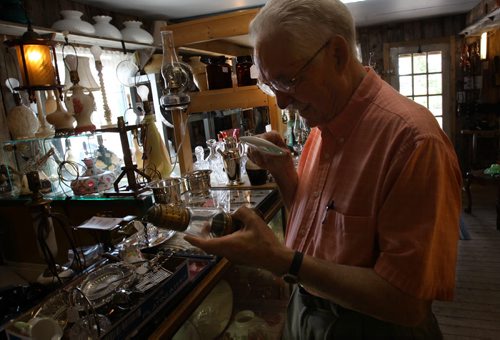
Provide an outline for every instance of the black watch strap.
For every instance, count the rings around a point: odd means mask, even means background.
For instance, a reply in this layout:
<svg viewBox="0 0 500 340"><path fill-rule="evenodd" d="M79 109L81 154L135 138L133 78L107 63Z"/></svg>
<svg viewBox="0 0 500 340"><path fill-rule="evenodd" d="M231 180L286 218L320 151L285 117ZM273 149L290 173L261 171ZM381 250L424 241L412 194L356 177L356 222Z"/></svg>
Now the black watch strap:
<svg viewBox="0 0 500 340"><path fill-rule="evenodd" d="M283 278L286 282L294 284L294 283L298 283L298 275L300 268L301 267L304 255L302 252L296 251L295 251L293 259L288 272L283 277Z"/></svg>

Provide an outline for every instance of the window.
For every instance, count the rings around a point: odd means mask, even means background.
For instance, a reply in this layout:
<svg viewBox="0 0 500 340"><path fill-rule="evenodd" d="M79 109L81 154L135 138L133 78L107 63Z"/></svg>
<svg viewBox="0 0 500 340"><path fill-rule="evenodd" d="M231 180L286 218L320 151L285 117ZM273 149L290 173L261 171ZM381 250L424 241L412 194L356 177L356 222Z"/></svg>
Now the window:
<svg viewBox="0 0 500 340"><path fill-rule="evenodd" d="M129 91L118 80L116 74L116 66L123 60L130 57L121 52L104 50L101 59L103 66L102 70L108 105L112 114L112 122L116 122L118 116L123 116L127 108L126 94ZM73 47L64 47L64 56L71 54L75 54L82 57L89 57L89 62L90 70L95 81L99 85L99 79L97 71L94 65L94 59L89 48L77 47L73 51ZM98 128L105 123L102 92L99 90L92 91L96 105L96 109L92 115L92 121ZM119 134L109 133L103 135L104 138L103 145L123 159L123 155ZM84 145L72 145L72 148L76 155L81 159L85 153L94 154L98 146L96 138L90 138ZM69 75L64 63L62 46L58 46L56 50L58 67L61 83L66 85L63 91L70 87L71 83L65 78Z"/></svg>
<svg viewBox="0 0 500 340"><path fill-rule="evenodd" d="M117 78L116 73L117 64L130 57L121 52L104 50L101 59L103 66L102 70L106 93L108 105L112 113L112 121L115 122L118 116L122 116L126 109L126 90ZM96 110L92 117L93 122L98 127L105 124L104 115L102 94L100 90L92 92L96 103ZM98 72L94 66L94 59L89 48L75 48L77 56L86 57L90 59L90 70L95 81L99 84ZM66 69L63 59L62 47L60 45L56 50L59 72L62 84L66 84L65 88L69 87L70 82L65 79ZM63 55L76 54L72 47L65 47Z"/></svg>
<svg viewBox="0 0 500 340"><path fill-rule="evenodd" d="M443 127L443 95L442 72L442 51L430 51L432 52L412 53L398 54L398 61L399 92L420 104L428 108L436 118L441 127Z"/></svg>
<svg viewBox="0 0 500 340"><path fill-rule="evenodd" d="M403 95L426 107L430 110L445 133L453 140L454 136L454 111L452 98L453 86L450 76L450 71L453 61L450 55L451 43L448 39L437 40L431 43L413 42L384 44L384 60L386 80Z"/></svg>

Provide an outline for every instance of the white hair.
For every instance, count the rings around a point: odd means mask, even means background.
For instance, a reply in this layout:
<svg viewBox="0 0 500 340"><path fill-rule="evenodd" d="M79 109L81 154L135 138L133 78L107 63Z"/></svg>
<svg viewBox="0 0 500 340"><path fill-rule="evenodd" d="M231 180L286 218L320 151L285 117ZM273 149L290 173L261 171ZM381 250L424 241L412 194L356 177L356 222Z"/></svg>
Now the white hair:
<svg viewBox="0 0 500 340"><path fill-rule="evenodd" d="M255 47L267 35L278 32L282 32L288 34L298 53L310 53L310 48L315 48L324 43L327 38L337 35L342 36L347 42L351 48L352 53L355 55L356 51L356 39L354 22L351 14L347 7L339 0L269 0L252 21L250 25L250 36Z"/></svg>

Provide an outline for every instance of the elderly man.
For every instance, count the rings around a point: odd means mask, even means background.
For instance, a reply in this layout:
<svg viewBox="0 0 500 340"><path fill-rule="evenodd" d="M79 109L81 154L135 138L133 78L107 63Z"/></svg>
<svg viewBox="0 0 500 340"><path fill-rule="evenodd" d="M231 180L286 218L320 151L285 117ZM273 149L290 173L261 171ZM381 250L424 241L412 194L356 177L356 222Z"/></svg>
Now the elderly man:
<svg viewBox="0 0 500 340"><path fill-rule="evenodd" d="M348 9L338 0L269 0L252 22L251 31L255 46L255 62L259 69L261 85L273 91L281 108L294 107L312 128L296 171L290 154L273 156L251 150L249 157L259 165L270 170L276 180L289 213L285 244L280 243L262 220L249 209L241 208L234 216L244 222L244 229L224 237L208 240L186 237L188 241L208 251L228 258L233 262L264 268L297 284L290 301L284 339L364 338L441 338L441 333L430 307L434 299L447 300L453 298L460 207L461 176L453 146L428 110L400 94L379 78L373 70L362 66L356 58L354 24ZM274 132L262 136L285 149L284 141Z"/></svg>

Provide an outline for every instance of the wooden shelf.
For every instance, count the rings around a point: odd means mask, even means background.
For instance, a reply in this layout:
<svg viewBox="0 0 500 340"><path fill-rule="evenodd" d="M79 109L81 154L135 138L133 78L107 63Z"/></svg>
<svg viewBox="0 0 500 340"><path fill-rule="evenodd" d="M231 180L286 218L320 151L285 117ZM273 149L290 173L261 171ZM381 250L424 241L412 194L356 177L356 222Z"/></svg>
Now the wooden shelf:
<svg viewBox="0 0 500 340"><path fill-rule="evenodd" d="M154 48L160 49L160 47L152 45L126 41L107 38L103 38L81 34L69 33L67 36L70 43L83 46L90 46L97 45L103 48L118 50L134 51L139 49ZM23 35L27 30L27 26L23 24L13 23L12 22L0 21L0 33L10 36L18 37ZM54 41L65 43L65 38L63 32L51 29L33 26L33 30L41 35L50 34L53 36Z"/></svg>
<svg viewBox="0 0 500 340"><path fill-rule="evenodd" d="M244 87L239 87L190 93L191 99L191 103L188 109L190 113L218 110L225 110L239 108L249 108L263 106L270 106L270 98L265 94L256 86L246 86Z"/></svg>

